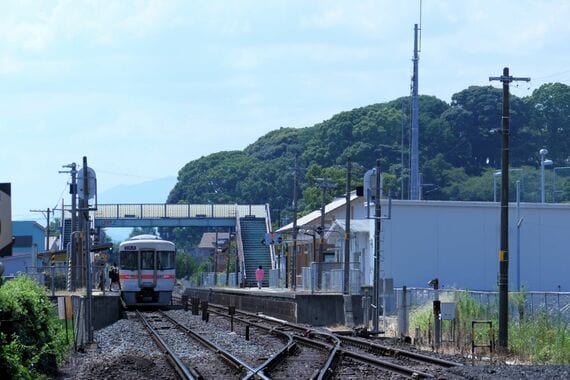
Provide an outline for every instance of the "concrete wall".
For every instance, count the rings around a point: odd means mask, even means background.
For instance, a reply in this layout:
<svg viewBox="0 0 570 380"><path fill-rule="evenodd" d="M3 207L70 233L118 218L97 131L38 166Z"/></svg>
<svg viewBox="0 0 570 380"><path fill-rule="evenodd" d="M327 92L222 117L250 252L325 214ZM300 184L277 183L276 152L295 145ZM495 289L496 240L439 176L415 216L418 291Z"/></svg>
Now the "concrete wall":
<svg viewBox="0 0 570 380"><path fill-rule="evenodd" d="M393 201L392 219L382 221L381 270L382 277L393 277L395 286L425 287L430 279L437 277L444 287L456 287L477 290L496 290L497 286L500 227L500 203L490 202L398 201ZM520 215L523 219L520 231L520 283L528 290L557 291L559 285L562 291L570 291L570 278L567 274L570 267L570 205L553 204L521 203ZM509 204L509 290L515 290L517 273L516 204ZM372 253L367 259L373 260Z"/></svg>
<svg viewBox="0 0 570 380"><path fill-rule="evenodd" d="M21 273L27 273L30 268L37 265L37 262L34 266L32 259L32 254L17 254L11 256L3 257L2 260L5 270L3 276L15 276Z"/></svg>
<svg viewBox="0 0 570 380"><path fill-rule="evenodd" d="M232 305L239 309L251 312L261 312L288 321L295 322L297 318L297 310L294 298L290 297L277 297L271 294L265 294L261 292L254 294L256 295L243 292L221 289L187 288L185 293L192 297L200 298L200 300L205 300L209 302L225 306Z"/></svg>
<svg viewBox="0 0 570 380"><path fill-rule="evenodd" d="M92 298L92 306L93 328L96 330L103 328L112 324L123 317L123 310L121 305L119 296L98 296Z"/></svg>
<svg viewBox="0 0 570 380"><path fill-rule="evenodd" d="M238 309L256 313L258 312L291 322L310 324L316 326L328 326L345 324L344 305L343 296L339 294L333 295L314 295L289 292L277 293L267 293L262 291L253 293L221 289L187 288L185 293L192 297L196 297L209 302L225 306L234 305ZM352 296L352 307L354 323L361 324L363 319L360 296Z"/></svg>

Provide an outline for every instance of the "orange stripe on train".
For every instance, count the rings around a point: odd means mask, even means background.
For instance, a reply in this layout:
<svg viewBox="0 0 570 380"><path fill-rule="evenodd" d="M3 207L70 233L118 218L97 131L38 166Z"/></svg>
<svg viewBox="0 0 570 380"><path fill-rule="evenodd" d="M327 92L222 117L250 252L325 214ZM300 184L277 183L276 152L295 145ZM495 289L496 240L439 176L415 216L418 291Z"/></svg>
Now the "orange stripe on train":
<svg viewBox="0 0 570 380"><path fill-rule="evenodd" d="M136 275L123 274L119 276L121 280L125 280L138 279L139 277L140 276ZM158 275L157 278L168 279L174 279L175 277L174 275L170 274L167 274L163 275ZM140 277L143 279L153 279L154 277L152 274L148 275L149 274L144 274Z"/></svg>

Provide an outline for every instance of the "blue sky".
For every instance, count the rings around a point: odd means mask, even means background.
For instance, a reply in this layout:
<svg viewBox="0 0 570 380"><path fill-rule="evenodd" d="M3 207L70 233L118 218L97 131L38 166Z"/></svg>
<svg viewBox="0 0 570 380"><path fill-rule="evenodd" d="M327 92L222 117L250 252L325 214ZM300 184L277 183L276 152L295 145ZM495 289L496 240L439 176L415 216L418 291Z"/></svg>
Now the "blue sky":
<svg viewBox="0 0 570 380"><path fill-rule="evenodd" d="M12 182L12 213L15 220L31 219L43 222L43 217L28 210L55 207L66 194L68 175L58 173L66 163L81 162L84 155L97 173L99 191L176 175L186 162L221 150L241 150L266 133L280 127L306 127L330 118L336 113L409 94L414 23L419 23L419 1L333 1L190 1L136 1L8 0L0 2L0 182ZM472 85L489 85L488 77L500 75L504 66L510 66L512 75L532 77L532 82L513 88L514 95L527 96L544 82L570 82L570 1L483 0L442 1L424 0L422 18L422 50L420 54L420 92L450 101L451 95Z"/></svg>

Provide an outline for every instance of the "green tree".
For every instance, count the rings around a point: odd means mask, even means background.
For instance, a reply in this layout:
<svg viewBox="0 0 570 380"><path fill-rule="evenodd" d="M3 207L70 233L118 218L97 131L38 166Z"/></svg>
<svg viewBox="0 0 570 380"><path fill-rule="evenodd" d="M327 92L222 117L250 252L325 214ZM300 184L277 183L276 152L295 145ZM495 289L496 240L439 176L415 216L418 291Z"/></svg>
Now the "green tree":
<svg viewBox="0 0 570 380"><path fill-rule="evenodd" d="M553 159L555 163L560 163L565 162L569 158L570 144L570 86L560 83L549 83L543 85L534 91L528 101L531 108L531 122L532 128L538 132L538 139L535 139L536 144L530 153L535 163L539 161L538 150L543 147L547 148L549 152L549 158Z"/></svg>
<svg viewBox="0 0 570 380"><path fill-rule="evenodd" d="M57 319L54 308L43 288L28 276L20 276L0 286L0 349L0 377L4 379L32 379L53 376L57 373L57 361L62 358L66 349L65 336Z"/></svg>

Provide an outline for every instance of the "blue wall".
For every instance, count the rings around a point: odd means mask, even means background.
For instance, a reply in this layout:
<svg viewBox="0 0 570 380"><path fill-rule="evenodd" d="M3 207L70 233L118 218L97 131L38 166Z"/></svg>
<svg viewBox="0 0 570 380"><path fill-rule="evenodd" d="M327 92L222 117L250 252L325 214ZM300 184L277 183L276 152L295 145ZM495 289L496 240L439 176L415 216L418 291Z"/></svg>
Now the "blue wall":
<svg viewBox="0 0 570 380"><path fill-rule="evenodd" d="M497 279L499 268L500 202L393 201L391 220L382 220L381 269L382 277L393 277L395 286L428 287L427 282L436 277L445 288L451 287L475 290L497 290ZM558 291L558 286L564 291L570 291L570 234L568 230L570 223L570 204L556 204L521 203L520 217L524 218L520 230L520 283L526 290L541 291ZM509 204L509 290L516 291L517 263L517 235L516 204Z"/></svg>
<svg viewBox="0 0 570 380"><path fill-rule="evenodd" d="M45 229L40 225L36 222L32 221L12 221L12 232L14 236L32 236L32 244L36 244L38 248L38 252L42 252L45 251ZM32 245L30 244L29 246L21 247L13 247L13 254L24 253L31 253L31 249Z"/></svg>

